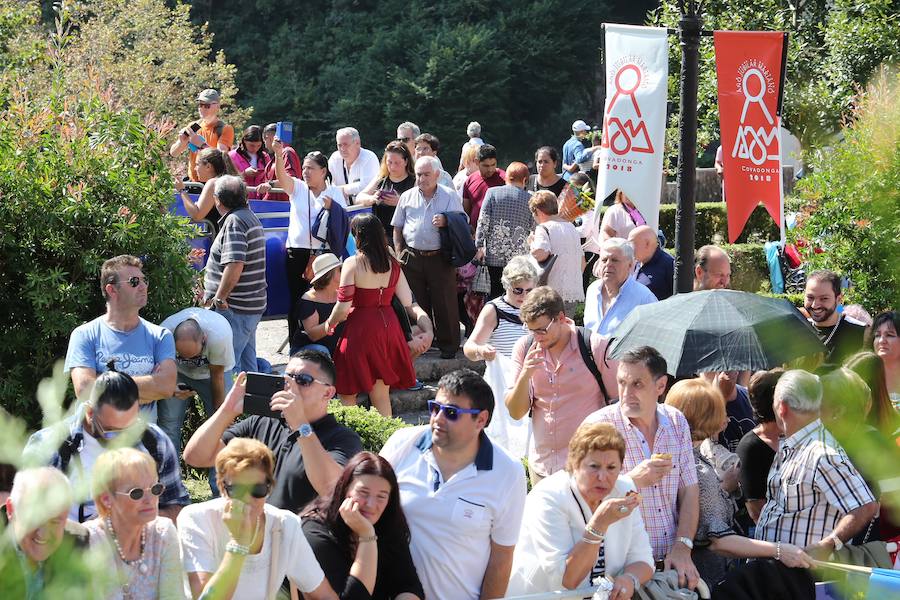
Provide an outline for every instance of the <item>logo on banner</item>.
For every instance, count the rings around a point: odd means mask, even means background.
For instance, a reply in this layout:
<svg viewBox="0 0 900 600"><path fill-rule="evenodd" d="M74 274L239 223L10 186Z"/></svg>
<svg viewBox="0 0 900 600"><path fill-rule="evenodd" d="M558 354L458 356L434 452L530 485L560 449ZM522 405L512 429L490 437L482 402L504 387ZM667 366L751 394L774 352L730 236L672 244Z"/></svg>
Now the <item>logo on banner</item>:
<svg viewBox="0 0 900 600"><path fill-rule="evenodd" d="M646 78L647 69L641 57L627 56L617 60L609 71L615 73L610 82L615 90L607 108L601 143L601 147L607 148L614 154L620 156L633 152L653 154L654 150L642 112L636 95L638 90L647 85ZM633 114L623 120L629 109ZM618 116L611 116L614 112Z"/></svg>
<svg viewBox="0 0 900 600"><path fill-rule="evenodd" d="M766 105L765 99L767 94L775 95L777 83L763 62L756 60L747 60L738 69L738 75L736 79L737 91L743 95L744 100L734 145L732 151L732 157L750 160L755 165L760 166L770 160L778 160L777 135L778 125ZM758 117L760 113L765 119L764 125ZM751 123L760 124L756 127L747 123L748 117Z"/></svg>

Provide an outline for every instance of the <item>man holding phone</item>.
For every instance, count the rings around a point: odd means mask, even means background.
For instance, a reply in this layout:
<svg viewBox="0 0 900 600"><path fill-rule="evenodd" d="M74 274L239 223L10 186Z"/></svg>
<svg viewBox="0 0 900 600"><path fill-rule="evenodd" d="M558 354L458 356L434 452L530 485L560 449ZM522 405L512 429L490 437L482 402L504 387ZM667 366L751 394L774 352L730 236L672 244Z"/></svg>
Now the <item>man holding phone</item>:
<svg viewBox="0 0 900 600"><path fill-rule="evenodd" d="M199 120L193 122L181 130L176 140L170 148L170 155L176 157L182 154L185 150L189 150L188 163L190 181L199 181L196 165L197 153L205 147L215 147L224 152L230 151L234 141L234 131L232 126L224 123L218 116L220 108L220 93L214 89L205 89L196 98L198 106Z"/></svg>
<svg viewBox="0 0 900 600"><path fill-rule="evenodd" d="M328 402L334 395L334 365L330 358L320 352L302 350L291 358L285 370L283 388L272 395L268 408L279 417L248 414L245 398L248 386L248 374L241 372L222 405L192 436L184 450L185 462L195 467L209 467L214 464L216 455L231 440L237 437L256 439L271 449L275 456L275 482L268 502L276 507L296 512L318 496L331 494L346 462L363 448L358 434L338 423L327 411ZM233 422L241 414L249 415L237 424Z"/></svg>

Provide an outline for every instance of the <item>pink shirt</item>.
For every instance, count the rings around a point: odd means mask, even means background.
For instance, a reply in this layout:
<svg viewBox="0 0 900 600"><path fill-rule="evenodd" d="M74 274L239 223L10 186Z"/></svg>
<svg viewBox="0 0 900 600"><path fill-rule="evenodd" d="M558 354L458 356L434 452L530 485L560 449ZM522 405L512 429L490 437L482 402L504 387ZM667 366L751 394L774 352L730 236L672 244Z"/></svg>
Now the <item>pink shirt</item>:
<svg viewBox="0 0 900 600"><path fill-rule="evenodd" d="M677 498L678 490L698 483L688 422L680 411L668 405L660 404L657 408L657 431L650 447L638 428L623 416L619 405L608 406L591 414L585 419L586 423L603 422L612 423L625 439L626 450L622 473L627 473L652 454L671 454L674 467L661 481L652 486L638 489L642 496L641 510L656 561L663 559L672 547L677 527Z"/></svg>
<svg viewBox="0 0 900 600"><path fill-rule="evenodd" d="M564 468L567 460L568 444L576 429L588 415L607 404L594 377L585 365L579 350L576 329L572 321L567 318L566 322L572 333L568 343L556 362L545 349L543 368L535 370L531 377L530 396L533 411L532 418L534 444L529 453L529 466L540 475L546 477ZM615 375L618 363L608 359L603 363L608 341L594 333L590 338L592 354L603 378L607 390L612 394L617 390ZM526 344L531 336L526 334L515 344L512 356L515 366L513 381L517 379L522 368L527 351Z"/></svg>

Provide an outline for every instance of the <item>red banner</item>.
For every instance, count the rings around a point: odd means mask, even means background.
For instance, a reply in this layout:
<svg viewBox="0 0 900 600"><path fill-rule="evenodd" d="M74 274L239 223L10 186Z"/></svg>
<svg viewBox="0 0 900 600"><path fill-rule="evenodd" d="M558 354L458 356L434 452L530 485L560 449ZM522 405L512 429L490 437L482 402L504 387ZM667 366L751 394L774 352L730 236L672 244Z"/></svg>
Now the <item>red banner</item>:
<svg viewBox="0 0 900 600"><path fill-rule="evenodd" d="M778 32L746 32L714 31L714 38L717 72L721 138L724 169L724 194L727 208L729 241L734 244L754 209L761 201L778 225L782 228L783 216L783 195L781 159L781 105L785 44L785 34Z"/></svg>

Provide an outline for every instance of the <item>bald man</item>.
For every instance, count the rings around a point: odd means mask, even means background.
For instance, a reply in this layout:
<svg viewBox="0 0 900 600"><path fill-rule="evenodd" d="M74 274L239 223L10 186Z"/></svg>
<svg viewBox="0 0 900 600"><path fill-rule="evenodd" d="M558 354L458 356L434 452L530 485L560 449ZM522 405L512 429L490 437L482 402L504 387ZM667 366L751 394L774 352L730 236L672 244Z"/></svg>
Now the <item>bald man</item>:
<svg viewBox="0 0 900 600"><path fill-rule="evenodd" d="M642 225L634 229L629 233L628 240L634 248L635 259L640 266L636 274L637 281L643 284L661 301L673 295L674 283L674 258L659 246L659 242L656 232L648 226Z"/></svg>
<svg viewBox="0 0 900 600"><path fill-rule="evenodd" d="M730 257L723 249L713 245L705 245L698 250L695 256L695 268L694 291L717 289L729 289L731 273Z"/></svg>

